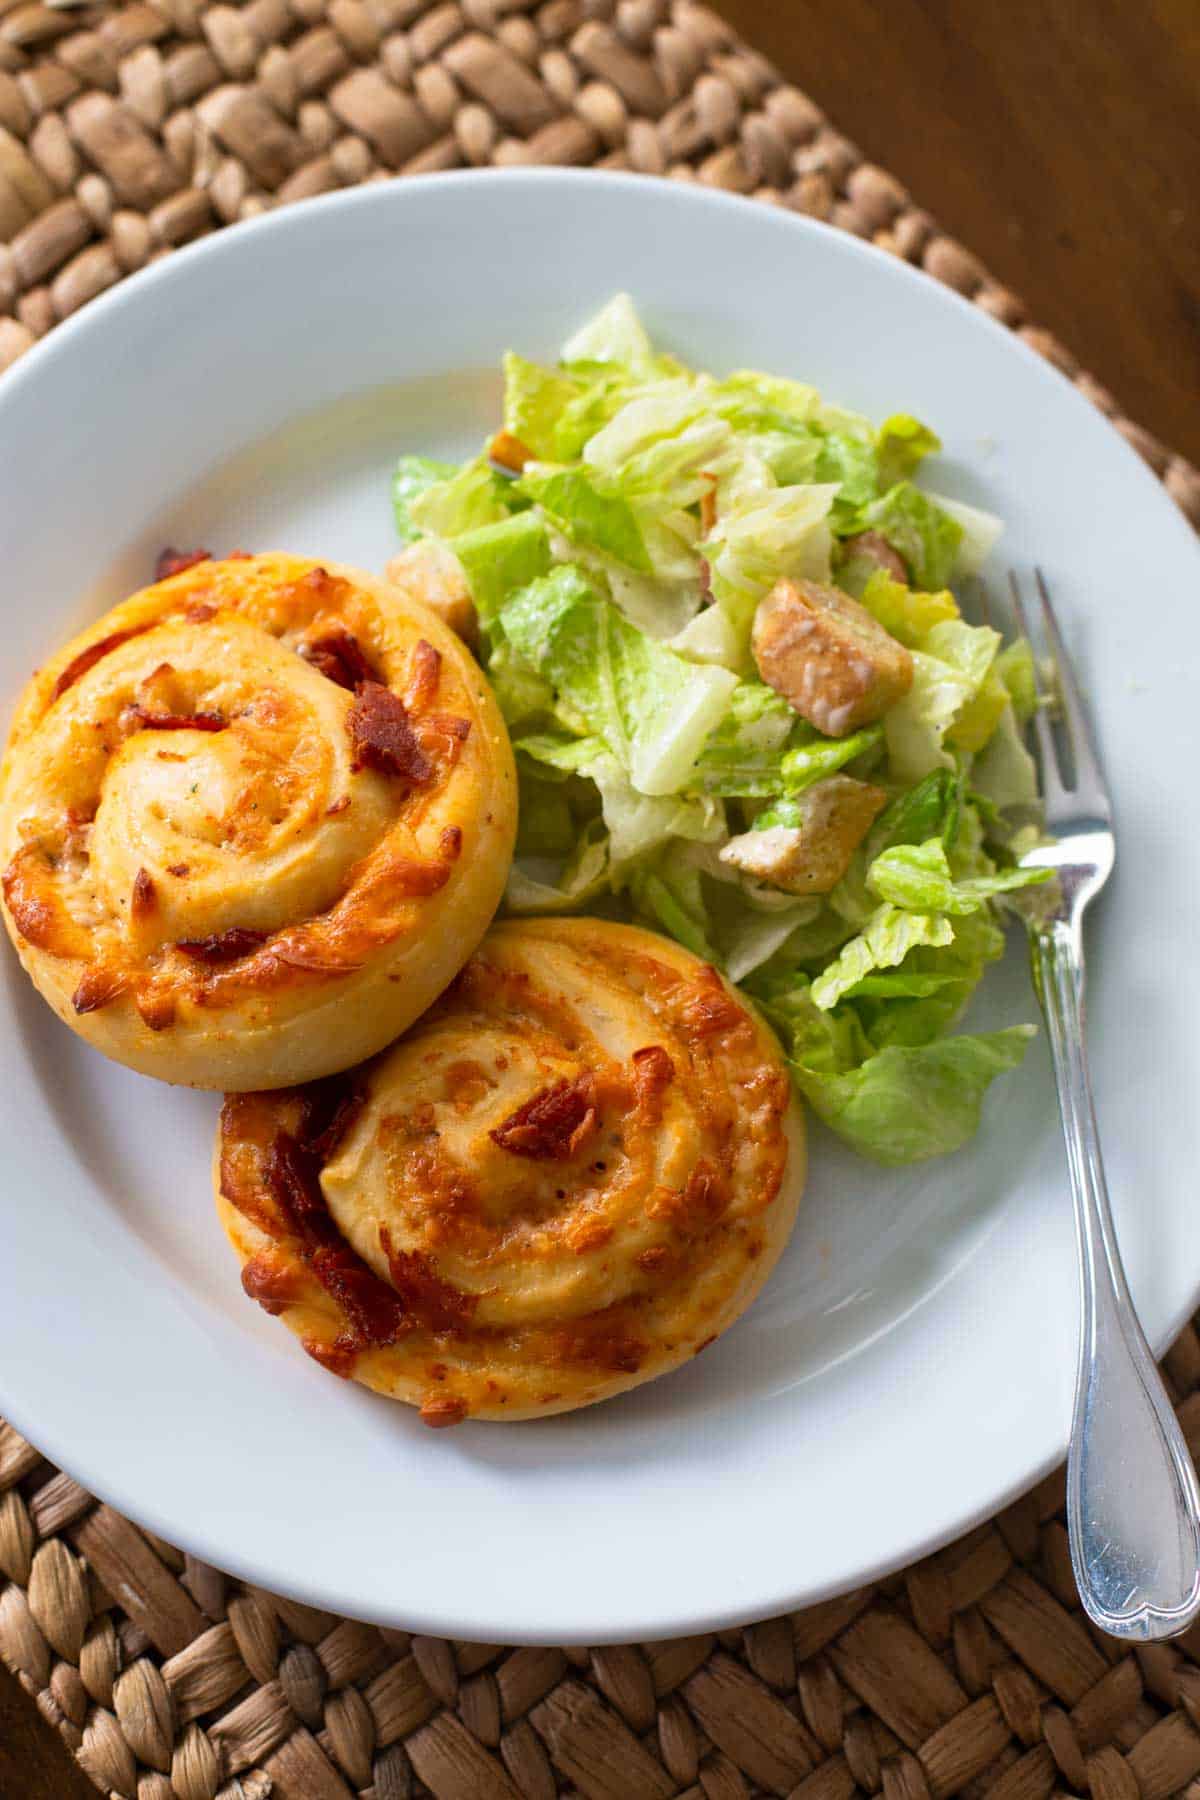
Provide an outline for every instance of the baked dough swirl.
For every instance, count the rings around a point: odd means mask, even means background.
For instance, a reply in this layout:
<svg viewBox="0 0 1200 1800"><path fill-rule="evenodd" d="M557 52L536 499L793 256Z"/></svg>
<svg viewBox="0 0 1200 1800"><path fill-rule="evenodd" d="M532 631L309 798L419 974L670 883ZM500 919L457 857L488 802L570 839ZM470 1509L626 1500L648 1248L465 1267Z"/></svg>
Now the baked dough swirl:
<svg viewBox="0 0 1200 1800"><path fill-rule="evenodd" d="M36 674L20 703L0 777L0 857L5 921L27 972L62 1020L102 1052L142 1072L192 1086L241 1090L304 1082L349 1067L393 1040L448 983L484 932L502 892L515 834L515 780L510 747L497 708L473 659L433 614L386 583L347 567L277 554L196 563L119 604Z"/></svg>
<svg viewBox="0 0 1200 1800"><path fill-rule="evenodd" d="M418 1406L427 1425L451 1425L466 1417L519 1420L591 1404L675 1368L728 1327L758 1293L789 1235L804 1179L804 1130L774 1038L716 972L671 942L634 927L580 918L496 925L452 986L405 1038L365 1068L337 1081L283 1093L230 1096L223 1110L215 1164L219 1216L242 1263L243 1289L299 1336L306 1350L331 1371Z"/></svg>

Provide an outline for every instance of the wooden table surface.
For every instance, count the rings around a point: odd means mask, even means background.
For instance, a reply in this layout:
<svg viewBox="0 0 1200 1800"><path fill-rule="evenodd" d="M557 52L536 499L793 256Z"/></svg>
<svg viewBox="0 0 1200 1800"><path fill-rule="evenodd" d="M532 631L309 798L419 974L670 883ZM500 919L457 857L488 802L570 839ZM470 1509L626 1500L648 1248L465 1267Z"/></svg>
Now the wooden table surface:
<svg viewBox="0 0 1200 1800"><path fill-rule="evenodd" d="M789 77L812 95L866 155L888 168L1007 285L1026 298L1037 321L1055 332L1117 397L1131 416L1200 464L1200 5L1188 0L923 0L718 0L718 8ZM0 1665L0 1800L95 1800L95 1791L7 1672Z"/></svg>

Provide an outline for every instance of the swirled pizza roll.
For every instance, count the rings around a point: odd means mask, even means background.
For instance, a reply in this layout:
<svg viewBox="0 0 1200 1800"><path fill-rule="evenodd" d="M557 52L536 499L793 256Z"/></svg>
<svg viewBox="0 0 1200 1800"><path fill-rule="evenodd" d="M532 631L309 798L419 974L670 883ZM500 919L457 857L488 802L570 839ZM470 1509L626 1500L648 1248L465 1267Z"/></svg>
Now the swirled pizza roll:
<svg viewBox="0 0 1200 1800"><path fill-rule="evenodd" d="M419 1408L427 1425L542 1416L596 1402L673 1369L725 1331L757 1294L789 1236L805 1174L803 1128L773 1036L715 971L670 941L628 926L584 918L497 925L442 998L402 1040L367 1067L333 1082L273 1094L230 1096L223 1111L215 1162L220 1217L238 1255L245 1292L282 1320L324 1367Z"/></svg>
<svg viewBox="0 0 1200 1800"><path fill-rule="evenodd" d="M5 922L28 975L62 1020L100 1051L147 1074L192 1086L243 1090L310 1081L358 1062L395 1038L448 983L485 931L503 889L515 833L515 775L504 725L479 670L460 642L425 608L386 583L347 567L278 554L195 563L122 603L61 651L34 677L19 706L0 776L0 868Z"/></svg>

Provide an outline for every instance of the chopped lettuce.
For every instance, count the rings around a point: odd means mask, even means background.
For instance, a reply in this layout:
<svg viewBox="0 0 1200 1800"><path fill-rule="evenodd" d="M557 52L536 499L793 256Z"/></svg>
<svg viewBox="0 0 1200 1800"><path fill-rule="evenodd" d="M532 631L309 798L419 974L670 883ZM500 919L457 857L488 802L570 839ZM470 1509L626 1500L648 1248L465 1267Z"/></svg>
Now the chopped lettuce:
<svg viewBox="0 0 1200 1800"><path fill-rule="evenodd" d="M884 570L875 569L859 596L860 602L893 637L910 648L920 648L934 625L960 617L958 605L948 590L930 593L891 579Z"/></svg>
<svg viewBox="0 0 1200 1800"><path fill-rule="evenodd" d="M412 502L429 488L449 480L457 471L456 465L420 455L405 455L400 458L393 472L391 489L394 520L398 536L405 544L416 540L421 534L421 529L413 521L410 510Z"/></svg>
<svg viewBox="0 0 1200 1800"><path fill-rule="evenodd" d="M643 497L660 509L696 503L708 483L700 472L725 454L732 436L728 424L708 410L706 393L689 380L669 379L637 391L587 443L582 454L586 464L620 486L627 495Z"/></svg>
<svg viewBox="0 0 1200 1800"><path fill-rule="evenodd" d="M877 855L868 872L868 885L886 902L903 909L954 915L978 912L988 900L1000 894L1049 880L1053 872L1048 869L1005 869L956 881L952 875L944 844L936 836L918 845L897 845Z"/></svg>
<svg viewBox="0 0 1200 1800"><path fill-rule="evenodd" d="M914 581L923 590L943 589L951 579L965 529L950 513L909 481L901 481L864 507L850 526L850 530L871 529L878 531L904 560Z"/></svg>
<svg viewBox="0 0 1200 1800"><path fill-rule="evenodd" d="M1038 704L1037 680L1032 650L1028 640L1022 637L1016 640L998 653L993 668L1004 684L1012 703L1017 722L1023 726L1031 720Z"/></svg>
<svg viewBox="0 0 1200 1800"><path fill-rule="evenodd" d="M952 772L940 768L897 796L878 818L867 841L872 858L895 845L918 844L932 837L940 838L945 845L953 847L957 836L961 798L961 784Z"/></svg>
<svg viewBox="0 0 1200 1800"><path fill-rule="evenodd" d="M741 429L776 426L787 430L809 426L817 420L820 407L820 396L815 388L794 380L753 370L738 370L718 382L714 390L715 410Z"/></svg>
<svg viewBox="0 0 1200 1800"><path fill-rule="evenodd" d="M889 1045L847 1071L820 1071L793 1060L796 1083L819 1117L852 1147L887 1166L899 1166L950 1153L965 1144L977 1132L985 1090L996 1077L1019 1066L1034 1032L1032 1025L1020 1025L981 1035L957 1035L914 1046Z"/></svg>
<svg viewBox="0 0 1200 1800"><path fill-rule="evenodd" d="M910 912L885 901L871 917L861 933L846 944L812 986L813 1002L823 1011L829 1010L873 970L897 966L918 946L945 946L953 941L953 927L947 919L936 915Z"/></svg>
<svg viewBox="0 0 1200 1800"><path fill-rule="evenodd" d="M1002 521L992 513L940 495L932 496L941 512L957 524L962 534L956 550L953 575L962 578L978 575L983 565L1003 530Z"/></svg>
<svg viewBox="0 0 1200 1800"><path fill-rule="evenodd" d="M669 647L692 661L717 664L738 672L744 659L739 634L726 613L716 606L709 606L701 610L669 640Z"/></svg>
<svg viewBox="0 0 1200 1800"><path fill-rule="evenodd" d="M500 621L508 643L553 687L569 709L603 739L638 791L650 796L671 794L683 783L710 731L721 721L737 678L724 669L691 664L631 625L611 602L604 599L576 566L567 563L518 592L501 610Z"/></svg>
<svg viewBox="0 0 1200 1800"><path fill-rule="evenodd" d="M780 577L829 578L831 536L827 518L839 489L833 483L771 488L762 496L753 494L720 513L714 529L699 547L709 566L712 593L717 603L727 612L742 641L748 641L751 622L758 603Z"/></svg>
<svg viewBox="0 0 1200 1800"><path fill-rule="evenodd" d="M699 871L680 864L677 860L661 856L632 873L631 892L638 909L644 917L656 923L677 941L708 962L718 962L719 956L708 936L708 924L701 888Z"/></svg>
<svg viewBox="0 0 1200 1800"><path fill-rule="evenodd" d="M538 504L572 541L588 546L644 574L653 573L653 567L639 524L630 504L619 495L604 493L582 469L534 463L527 464L517 484L523 494Z"/></svg>
<svg viewBox="0 0 1200 1800"><path fill-rule="evenodd" d="M563 414L581 399L586 390L582 384L561 373L545 368L511 351L504 358L505 384L503 418L504 429L538 459L548 462L566 461L578 455L584 439L574 443L574 433L563 431Z"/></svg>
<svg viewBox="0 0 1200 1800"><path fill-rule="evenodd" d="M591 766L588 772L599 788L605 824L610 834L612 864L624 866L673 842L719 842L724 836L724 820L716 804L703 797L689 798L679 795L649 796L638 792L614 758L607 756Z"/></svg>
<svg viewBox="0 0 1200 1800"><path fill-rule="evenodd" d="M896 414L885 420L876 434L875 446L880 484L885 490L912 476L925 457L941 450L941 441L929 427L910 415Z"/></svg>
<svg viewBox="0 0 1200 1800"><path fill-rule="evenodd" d="M455 538L454 549L462 566L482 626L489 628L509 595L550 571L552 558L546 525L531 511L510 515L495 523L479 526Z"/></svg>
<svg viewBox="0 0 1200 1800"><path fill-rule="evenodd" d="M757 911L745 903L735 910L720 940L724 966L731 981L740 982L795 939L798 933L812 927L821 914L818 900L798 898L785 909Z"/></svg>
<svg viewBox="0 0 1200 1800"><path fill-rule="evenodd" d="M407 516L416 531L451 540L472 529L502 521L514 508L513 483L493 470L484 454L439 480L430 482L407 496Z"/></svg>
<svg viewBox="0 0 1200 1800"><path fill-rule="evenodd" d="M529 728L537 721L544 719L554 710L555 696L553 686L530 668L511 646L502 641L496 642L495 637L487 659L489 682L510 732Z"/></svg>
<svg viewBox="0 0 1200 1800"><path fill-rule="evenodd" d="M571 855L560 868L537 862L515 862L510 870L505 897L506 908L517 916L571 912L599 898L609 887L609 850L607 838L599 821L592 821L581 832Z"/></svg>
<svg viewBox="0 0 1200 1800"><path fill-rule="evenodd" d="M810 479L835 485L837 492L832 506L836 526L844 522L852 524L859 510L872 502L879 487L879 464L876 450L871 443L850 433L833 431L821 435L818 441L815 468Z"/></svg>
<svg viewBox="0 0 1200 1800"><path fill-rule="evenodd" d="M624 373L633 376L647 376L655 370L655 358L650 341L629 296L623 293L617 295L590 321L574 334L563 348L561 361L569 368L578 365L614 365Z"/></svg>
<svg viewBox="0 0 1200 1800"><path fill-rule="evenodd" d="M394 470L392 496L398 538L432 537L462 568L481 626L480 657L515 743L519 786L518 854L505 894L508 911L533 916L593 908L658 929L719 967L759 1003L782 1040L797 1087L824 1121L864 1154L894 1165L954 1150L972 1134L990 1080L1020 1062L1030 1029L950 1036L979 981L1001 952L1004 897L1043 877L1012 864L1037 837L1036 774L1021 735L1038 702L1030 647L964 621L951 582L979 571L1000 527L995 517L917 485L940 442L930 426L903 412L876 425L794 378L745 368L723 377L695 371L655 349L628 295L618 295L567 342L556 365L511 352L504 358L503 428L529 455L519 476L492 467L486 450L461 466L406 455ZM751 635L757 606L783 578L837 583L913 656L912 688L878 720L837 739L822 735L757 675ZM830 893L800 896L738 864L731 843L805 827L808 789L844 769L882 789L887 800ZM908 579L896 582L858 536L878 533L902 560Z"/></svg>
<svg viewBox="0 0 1200 1800"><path fill-rule="evenodd" d="M939 767L953 767L953 758L945 747L945 739L953 721L973 695L975 687L967 674L934 656L918 652L913 654L913 683L908 693L884 716L883 727L891 774L901 782L915 783Z"/></svg>
<svg viewBox="0 0 1200 1800"><path fill-rule="evenodd" d="M794 796L845 767L849 763L876 750L881 744L883 733L879 726L869 726L840 739L823 739L810 731L809 740L789 749L781 759L779 787L785 796Z"/></svg>
<svg viewBox="0 0 1200 1800"><path fill-rule="evenodd" d="M995 809L1036 808L1038 801L1036 765L1022 738L1015 707L1010 705L1001 712L995 732L973 763L972 782L977 794Z"/></svg>
<svg viewBox="0 0 1200 1800"><path fill-rule="evenodd" d="M785 744L809 730L798 721L789 704L762 682L741 682L733 689L725 716L710 733L685 785L710 794L730 797L763 798L776 794L780 787Z"/></svg>
<svg viewBox="0 0 1200 1800"><path fill-rule="evenodd" d="M1002 714L1011 707L1007 690L994 668L987 671L974 694L962 708L947 733L947 742L956 748L972 752L983 749L997 730Z"/></svg>
<svg viewBox="0 0 1200 1800"><path fill-rule="evenodd" d="M519 775L519 807L517 853L519 857L569 857L578 835L578 826L572 812L568 795L562 781L541 779L522 765Z"/></svg>

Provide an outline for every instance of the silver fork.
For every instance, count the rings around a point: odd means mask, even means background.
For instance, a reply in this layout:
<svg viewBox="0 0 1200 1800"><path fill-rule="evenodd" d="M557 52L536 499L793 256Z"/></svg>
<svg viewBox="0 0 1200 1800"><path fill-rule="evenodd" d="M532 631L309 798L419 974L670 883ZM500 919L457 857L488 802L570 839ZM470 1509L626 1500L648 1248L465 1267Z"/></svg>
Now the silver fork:
<svg viewBox="0 0 1200 1800"><path fill-rule="evenodd" d="M1063 771L1044 698L1034 715L1046 823L1053 840L1028 852L1022 865L1053 870L1057 879L1027 891L1019 907L1029 932L1034 980L1047 1026L1070 1171L1079 1252L1082 1319L1075 1402L1068 1459L1067 1508L1073 1570L1085 1610L1095 1623L1118 1638L1147 1640L1171 1637L1185 1630L1200 1613L1200 1504L1195 1469L1137 1318L1121 1262L1106 1186L1085 1047L1083 916L1115 866L1115 847L1110 802L1081 696L1042 573L1034 571L1061 722L1074 772ZM1009 576L1020 631L1033 643L1016 575Z"/></svg>

